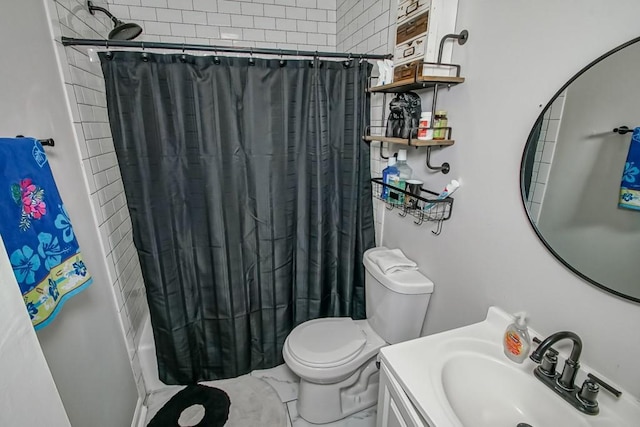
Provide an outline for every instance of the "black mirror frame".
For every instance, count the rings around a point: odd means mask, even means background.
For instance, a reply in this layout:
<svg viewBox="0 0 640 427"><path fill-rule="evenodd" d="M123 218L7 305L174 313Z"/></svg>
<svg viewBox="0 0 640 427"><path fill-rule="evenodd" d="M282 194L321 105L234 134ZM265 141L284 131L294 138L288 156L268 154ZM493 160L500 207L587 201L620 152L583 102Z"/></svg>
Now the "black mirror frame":
<svg viewBox="0 0 640 427"><path fill-rule="evenodd" d="M601 283L596 281L579 271L562 258L549 244L542 235L533 220L526 204L527 203L524 184L525 174L525 165L528 145L535 131L535 125L541 118L560 94L561 94L578 78L593 66L612 55L623 49L636 43L640 42L640 37L635 38L616 47L592 61L567 81L554 95L546 105L539 116L535 120L524 147L520 167L520 189L522 205L531 226L538 237L550 253L568 269L590 284L602 290L629 301L640 303L640 297L634 297L617 291L608 287Z"/></svg>

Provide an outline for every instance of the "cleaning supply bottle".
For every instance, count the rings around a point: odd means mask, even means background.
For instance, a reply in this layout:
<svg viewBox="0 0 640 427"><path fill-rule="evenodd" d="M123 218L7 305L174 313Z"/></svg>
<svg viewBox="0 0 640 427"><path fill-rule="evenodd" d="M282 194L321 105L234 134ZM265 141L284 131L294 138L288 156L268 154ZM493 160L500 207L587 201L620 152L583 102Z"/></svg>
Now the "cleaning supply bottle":
<svg viewBox="0 0 640 427"><path fill-rule="evenodd" d="M448 134L446 127L448 126L447 111L443 110L435 111L434 122L434 128L436 128L433 133L433 140L444 140Z"/></svg>
<svg viewBox="0 0 640 427"><path fill-rule="evenodd" d="M420 118L418 133L418 139L423 140L429 140L433 139L432 118L432 112L422 112Z"/></svg>
<svg viewBox="0 0 640 427"><path fill-rule="evenodd" d="M527 329L528 315L524 312L514 313L515 321L506 328L503 339L504 353L508 358L517 363L521 363L528 357L531 346L531 340Z"/></svg>
<svg viewBox="0 0 640 427"><path fill-rule="evenodd" d="M406 161L407 155L406 149L398 149L398 155L397 162L395 166L399 173L397 176L390 177L390 184L393 186L402 190L405 190L406 186L406 181L412 177L412 169L408 165ZM403 205L405 197L403 193L399 192L395 192L395 194L390 196L395 204Z"/></svg>
<svg viewBox="0 0 640 427"><path fill-rule="evenodd" d="M389 175L399 175L399 172L395 165L396 163L396 157L390 155L387 166L382 172L382 180L384 184L389 184ZM387 200L389 196L389 186L383 185L381 196L382 200Z"/></svg>

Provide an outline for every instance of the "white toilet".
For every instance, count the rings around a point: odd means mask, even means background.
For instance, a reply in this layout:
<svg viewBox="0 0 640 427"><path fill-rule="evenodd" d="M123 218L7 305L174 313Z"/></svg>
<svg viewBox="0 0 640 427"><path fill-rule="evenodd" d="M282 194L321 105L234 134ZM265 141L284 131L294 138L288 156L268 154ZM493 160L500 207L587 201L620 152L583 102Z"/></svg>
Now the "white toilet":
<svg viewBox="0 0 640 427"><path fill-rule="evenodd" d="M297 406L300 416L311 423L321 424L335 421L376 404L378 392L379 374L376 364L376 357L380 348L389 344L394 344L419 337L433 288L433 282L417 271L401 271L386 275L370 257L373 252L388 249L380 247L366 251L363 258L365 270L366 320L353 320L347 317L315 319L302 323L293 330L286 339L283 350L284 359L288 367L300 377L299 391Z"/></svg>

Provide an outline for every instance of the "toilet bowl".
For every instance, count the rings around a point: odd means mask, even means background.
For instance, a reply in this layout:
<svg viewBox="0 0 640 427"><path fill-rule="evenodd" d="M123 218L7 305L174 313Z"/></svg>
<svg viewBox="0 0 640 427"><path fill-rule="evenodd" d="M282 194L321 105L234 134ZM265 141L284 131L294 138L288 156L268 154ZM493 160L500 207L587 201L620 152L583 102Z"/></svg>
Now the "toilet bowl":
<svg viewBox="0 0 640 427"><path fill-rule="evenodd" d="M434 283L417 271L402 271L385 275L370 257L372 253L389 249L380 247L368 250L362 257L366 272L365 287L367 320L356 320L346 317L335 317L310 320L299 325L290 333L284 344L283 355L285 362L292 371L300 377L299 393L297 403L299 416L312 423L321 424L335 421L372 406L377 403L379 374L376 364L376 357L381 347L419 337Z"/></svg>

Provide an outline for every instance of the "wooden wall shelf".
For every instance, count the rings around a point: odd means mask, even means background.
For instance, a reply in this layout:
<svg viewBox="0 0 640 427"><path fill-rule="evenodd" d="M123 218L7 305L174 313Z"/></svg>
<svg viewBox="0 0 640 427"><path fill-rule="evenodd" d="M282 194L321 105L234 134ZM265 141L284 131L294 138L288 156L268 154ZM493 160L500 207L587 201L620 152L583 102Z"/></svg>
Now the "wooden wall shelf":
<svg viewBox="0 0 640 427"><path fill-rule="evenodd" d="M410 146L420 147L435 146L452 146L456 141L448 139L442 140L429 140L411 139L411 140L399 138L382 136L370 135L364 136L364 140L368 142L377 141L398 144Z"/></svg>
<svg viewBox="0 0 640 427"><path fill-rule="evenodd" d="M430 76L418 76L411 79L403 80L380 86L373 86L368 89L369 92L374 93L402 93L413 90L426 89L432 88L440 84L452 86L465 82L465 77Z"/></svg>

